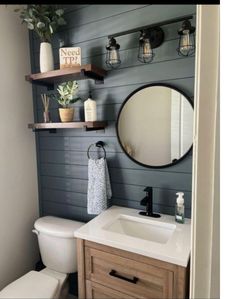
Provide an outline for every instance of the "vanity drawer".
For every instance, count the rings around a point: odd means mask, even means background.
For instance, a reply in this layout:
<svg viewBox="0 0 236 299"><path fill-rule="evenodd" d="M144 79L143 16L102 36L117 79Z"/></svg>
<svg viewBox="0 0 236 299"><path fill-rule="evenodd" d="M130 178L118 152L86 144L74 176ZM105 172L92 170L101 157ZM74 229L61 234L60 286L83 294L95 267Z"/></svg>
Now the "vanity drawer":
<svg viewBox="0 0 236 299"><path fill-rule="evenodd" d="M131 299L135 299L135 298L128 295L120 292L116 290L106 287L103 285L90 281L86 281L86 298L89 299Z"/></svg>
<svg viewBox="0 0 236 299"><path fill-rule="evenodd" d="M86 280L101 284L109 288L124 292L131 297L140 298L173 298L174 273L170 271L151 265L110 253L93 248L86 247L85 252L85 270Z"/></svg>

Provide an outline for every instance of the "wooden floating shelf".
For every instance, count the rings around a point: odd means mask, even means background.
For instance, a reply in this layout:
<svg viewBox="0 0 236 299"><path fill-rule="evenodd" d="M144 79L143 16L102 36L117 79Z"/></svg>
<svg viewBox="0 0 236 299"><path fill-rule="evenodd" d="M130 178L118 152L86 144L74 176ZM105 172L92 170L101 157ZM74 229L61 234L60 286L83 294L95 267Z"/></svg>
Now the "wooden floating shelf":
<svg viewBox="0 0 236 299"><path fill-rule="evenodd" d="M86 130L86 131L103 130L104 130L107 125L107 122L103 121L97 121L93 122L63 122L65 123L60 122L56 123L57 122L45 123L33 123L28 125L28 128L32 129L34 131L45 130L54 131L58 129L75 129L82 128Z"/></svg>
<svg viewBox="0 0 236 299"><path fill-rule="evenodd" d="M47 72L42 73L32 74L25 76L25 79L33 84L41 85L46 86L51 89L53 89L56 82L56 84L72 80L94 79L96 84L97 83L102 83L104 82L104 78L107 72L103 69L97 67L91 64L87 64L85 65L77 66L73 67L54 70Z"/></svg>

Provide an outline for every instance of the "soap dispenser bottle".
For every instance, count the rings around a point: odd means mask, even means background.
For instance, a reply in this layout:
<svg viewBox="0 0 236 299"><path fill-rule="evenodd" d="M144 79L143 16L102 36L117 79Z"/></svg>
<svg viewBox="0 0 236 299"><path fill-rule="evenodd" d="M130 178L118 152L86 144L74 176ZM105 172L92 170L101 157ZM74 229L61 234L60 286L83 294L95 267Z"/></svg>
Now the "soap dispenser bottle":
<svg viewBox="0 0 236 299"><path fill-rule="evenodd" d="M92 100L91 92L90 91L89 97L84 103L84 109L85 119L86 123L88 121L96 121L97 119L96 102L95 100Z"/></svg>
<svg viewBox="0 0 236 299"><path fill-rule="evenodd" d="M182 192L177 192L176 195L178 195L176 201L175 217L175 221L179 223L184 223L185 214L184 199L184 193Z"/></svg>

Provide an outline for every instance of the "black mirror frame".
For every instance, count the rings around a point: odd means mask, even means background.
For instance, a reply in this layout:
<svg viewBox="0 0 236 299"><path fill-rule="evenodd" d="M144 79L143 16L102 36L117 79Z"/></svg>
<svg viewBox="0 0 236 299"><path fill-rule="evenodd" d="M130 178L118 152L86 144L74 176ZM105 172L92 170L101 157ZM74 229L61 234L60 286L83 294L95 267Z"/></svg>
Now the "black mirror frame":
<svg viewBox="0 0 236 299"><path fill-rule="evenodd" d="M124 148L120 139L119 133L118 130L118 124L120 116L121 113L125 105L132 96L139 91L148 87L154 86L158 86L167 87L175 90L183 95L188 101L193 109L194 111L194 106L192 101L190 97L184 92L178 88L166 83L153 83L145 85L144 85L138 88L128 95L122 104L117 116L116 123L116 132L117 138L121 147L123 151L129 159L130 159L135 163L147 168L158 169L170 167L177 164L185 158L191 152L193 147L193 142L192 144L187 152L179 159L171 163L162 165L160 166L153 166L145 164L142 163L136 160L127 153Z"/></svg>

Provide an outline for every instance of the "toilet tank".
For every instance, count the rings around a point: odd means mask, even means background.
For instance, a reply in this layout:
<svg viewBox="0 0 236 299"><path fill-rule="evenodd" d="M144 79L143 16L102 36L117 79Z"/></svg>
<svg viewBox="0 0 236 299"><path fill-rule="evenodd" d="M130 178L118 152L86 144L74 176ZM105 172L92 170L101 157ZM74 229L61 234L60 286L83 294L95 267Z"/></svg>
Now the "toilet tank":
<svg viewBox="0 0 236 299"><path fill-rule="evenodd" d="M46 216L40 218L35 221L34 227L38 236L39 247L43 263L46 267L55 271L63 273L70 273L77 272L77 259L76 240L74 236L74 231L81 227L84 223L66 219L52 216Z"/></svg>

